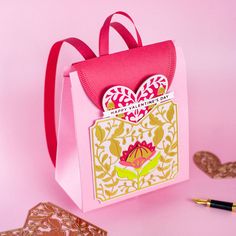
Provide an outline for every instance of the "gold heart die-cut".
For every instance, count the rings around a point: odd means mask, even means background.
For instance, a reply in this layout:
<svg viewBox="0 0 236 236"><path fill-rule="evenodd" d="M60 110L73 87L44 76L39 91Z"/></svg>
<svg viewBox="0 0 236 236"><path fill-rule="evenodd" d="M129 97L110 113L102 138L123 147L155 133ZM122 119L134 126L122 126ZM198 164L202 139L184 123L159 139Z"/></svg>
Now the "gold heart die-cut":
<svg viewBox="0 0 236 236"><path fill-rule="evenodd" d="M217 156L210 152L204 151L200 151L194 154L194 161L197 167L200 169L210 177L216 179L231 178L235 178L236 176L236 162L233 162L221 163L220 159Z"/></svg>
<svg viewBox="0 0 236 236"><path fill-rule="evenodd" d="M171 100L154 106L152 110L136 123L131 122L117 117L100 119L96 121L90 129L91 144L94 182L94 188L95 198L100 202L104 202L119 197L172 180L176 175L178 171L178 136L177 105Z"/></svg>

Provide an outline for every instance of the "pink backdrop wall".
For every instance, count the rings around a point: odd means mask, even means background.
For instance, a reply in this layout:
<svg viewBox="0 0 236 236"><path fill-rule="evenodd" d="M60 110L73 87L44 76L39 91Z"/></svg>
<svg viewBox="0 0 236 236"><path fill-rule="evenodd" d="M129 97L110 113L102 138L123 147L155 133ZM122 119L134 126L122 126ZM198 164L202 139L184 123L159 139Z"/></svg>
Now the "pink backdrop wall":
<svg viewBox="0 0 236 236"><path fill-rule="evenodd" d="M226 212L200 208L192 204L188 199L192 197L211 197L231 201L236 200L236 180L211 180L199 171L192 163L192 154L199 149L206 149L215 152L224 162L236 160L235 153L236 113L235 101L236 71L236 2L232 0L216 0L195 1L183 0L169 1L151 0L139 1L131 0L127 1L89 0L83 1L77 0L25 1L1 0L0 5L0 185L1 189L0 200L0 231L21 226L23 224L27 209L41 201L51 201L107 229L111 235L194 235L202 234L231 235L236 228L235 222L236 216ZM43 91L45 66L49 49L53 42L66 37L71 36L82 38L97 52L99 30L106 16L117 10L127 11L134 19L143 39L144 44L170 39L174 39L183 49L187 63L190 122L190 156L191 160L190 171L190 181L96 211L84 214L80 212L69 198L55 182L53 168L50 162L45 143L43 123ZM81 58L71 50L65 49L61 67ZM111 39L118 44L112 44L113 51L124 48L124 43L113 34Z"/></svg>

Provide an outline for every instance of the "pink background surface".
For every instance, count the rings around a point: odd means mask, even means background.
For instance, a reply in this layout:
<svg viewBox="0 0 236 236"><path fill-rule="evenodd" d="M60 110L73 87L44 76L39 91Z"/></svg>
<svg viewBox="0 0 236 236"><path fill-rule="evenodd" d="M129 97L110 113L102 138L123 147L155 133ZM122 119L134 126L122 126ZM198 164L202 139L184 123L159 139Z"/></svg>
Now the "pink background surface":
<svg viewBox="0 0 236 236"><path fill-rule="evenodd" d="M51 201L108 230L111 235L220 235L234 235L236 228L236 215L229 212L199 207L188 200L193 197L212 198L231 201L236 200L236 179L230 180L213 180L207 177L192 164L192 157L194 152L203 149L207 149L219 155L223 162L235 160L236 109L234 102L235 98L236 72L235 66L236 58L236 3L232 0L220 0L192 1L184 0L172 1L168 0L122 1L113 2L105 0L93 1L64 1L14 1L10 0L0 2L0 37L0 131L0 231L21 226L24 222L27 210L41 201ZM69 36L75 36L83 39L97 52L98 32L106 16L117 10L123 10L129 13L134 19L143 39L144 44L170 39L175 39L182 47L186 58L188 79L190 130L190 181L167 188L111 206L85 214L81 213L75 205L54 180L54 171L49 159L45 143L43 123L43 91L45 66L49 49L53 42ZM70 50L65 50L61 67L80 58ZM114 34L112 38L116 38L117 45L112 45L113 51L124 48L122 41Z"/></svg>

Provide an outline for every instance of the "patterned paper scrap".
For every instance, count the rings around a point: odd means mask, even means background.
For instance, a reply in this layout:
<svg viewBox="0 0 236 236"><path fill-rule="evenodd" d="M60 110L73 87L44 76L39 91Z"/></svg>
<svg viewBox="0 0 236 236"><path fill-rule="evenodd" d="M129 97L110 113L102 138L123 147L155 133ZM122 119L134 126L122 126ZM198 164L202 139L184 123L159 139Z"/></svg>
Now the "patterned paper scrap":
<svg viewBox="0 0 236 236"><path fill-rule="evenodd" d="M16 229L8 231L2 232L0 232L0 236L22 236L22 229L20 228L21 229Z"/></svg>
<svg viewBox="0 0 236 236"><path fill-rule="evenodd" d="M40 203L29 211L25 224L23 228L23 234L28 235L51 236L49 235L67 236L65 235L74 236L106 236L107 232L100 228L80 218L57 206L50 203Z"/></svg>
<svg viewBox="0 0 236 236"><path fill-rule="evenodd" d="M200 151L194 154L194 161L198 168L202 170L204 172L210 177L216 179L231 178L235 178L236 176L236 162L233 162L221 163L221 161L217 156L210 152L204 151Z"/></svg>
<svg viewBox="0 0 236 236"><path fill-rule="evenodd" d="M40 203L32 208L28 213L27 218L24 225L22 229L17 229L0 233L0 236L106 236L108 232L90 223L55 205L51 203Z"/></svg>

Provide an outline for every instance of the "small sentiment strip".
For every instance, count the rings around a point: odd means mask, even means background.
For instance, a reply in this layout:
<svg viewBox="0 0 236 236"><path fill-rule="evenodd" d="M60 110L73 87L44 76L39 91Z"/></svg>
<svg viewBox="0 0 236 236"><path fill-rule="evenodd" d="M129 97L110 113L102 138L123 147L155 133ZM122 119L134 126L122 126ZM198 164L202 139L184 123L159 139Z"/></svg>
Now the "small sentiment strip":
<svg viewBox="0 0 236 236"><path fill-rule="evenodd" d="M131 105L126 106L110 110L103 112L103 116L106 117L113 117L119 114L122 114L127 112L131 112L137 109L140 109L154 104L156 105L166 101L174 98L174 92L172 92L150 99L149 99L139 102L132 103Z"/></svg>

